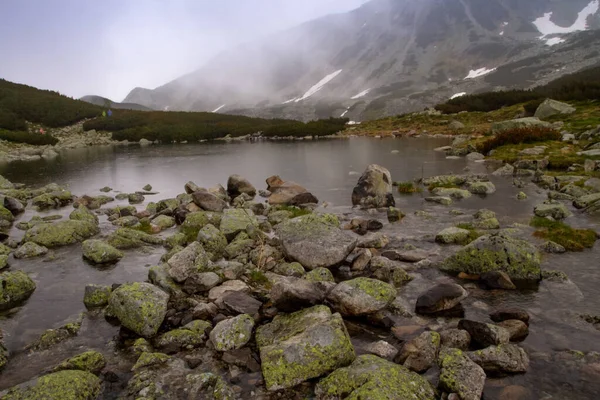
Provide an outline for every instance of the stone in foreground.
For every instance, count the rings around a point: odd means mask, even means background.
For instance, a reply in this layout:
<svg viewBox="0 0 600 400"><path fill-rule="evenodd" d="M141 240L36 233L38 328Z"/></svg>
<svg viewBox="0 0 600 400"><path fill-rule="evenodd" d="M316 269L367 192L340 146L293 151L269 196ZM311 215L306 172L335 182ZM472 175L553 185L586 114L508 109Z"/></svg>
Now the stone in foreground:
<svg viewBox="0 0 600 400"><path fill-rule="evenodd" d="M472 360L483 368L486 373L496 374L503 373L522 373L526 372L529 366L529 358L524 349L516 345L510 344L505 344L497 346L491 346L484 349L466 353Z"/></svg>
<svg viewBox="0 0 600 400"><path fill-rule="evenodd" d="M492 271L503 271L513 280L537 281L541 280L540 256L536 247L528 242L502 233L497 233L480 237L466 246L454 255L446 259L440 268L444 271L457 274L461 272L474 275Z"/></svg>
<svg viewBox="0 0 600 400"><path fill-rule="evenodd" d="M31 400L35 399L54 400L94 400L100 395L101 389L101 380L90 372L73 370L65 370L40 377L25 384L20 387L16 387L8 391L6 395L2 397L5 400Z"/></svg>
<svg viewBox="0 0 600 400"><path fill-rule="evenodd" d="M458 328L468 332L474 342L475 342L483 347L508 343L510 339L510 333L506 329L499 326L476 321L466 320L461 320L458 325Z"/></svg>
<svg viewBox="0 0 600 400"><path fill-rule="evenodd" d="M262 362L262 370L267 389L273 391L292 387L310 379L316 378L348 365L355 359L355 353L342 318L339 314L332 314L329 308L325 306L316 306L291 314L276 316L271 323L259 327L256 334L256 341L258 345Z"/></svg>
<svg viewBox="0 0 600 400"><path fill-rule="evenodd" d="M155 336L164 319L166 313L169 296L156 286L146 283L139 283L138 282L124 284L117 288L110 296L108 313L118 318L122 325L128 329L143 337L149 338Z"/></svg>
<svg viewBox="0 0 600 400"><path fill-rule="evenodd" d="M277 226L276 230L281 240L283 249L288 257L298 262L306 268L310 270L321 267L332 267L342 262L356 246L357 240L344 232L337 226L336 218L328 215L319 215L309 214L285 221Z"/></svg>
<svg viewBox="0 0 600 400"><path fill-rule="evenodd" d="M565 103L550 99L546 99L537 109L534 116L540 119L545 119L555 115L566 115L573 114L576 110L576 108L566 103Z"/></svg>
<svg viewBox="0 0 600 400"><path fill-rule="evenodd" d="M247 314L243 314L236 317L219 322L210 333L210 339L216 350L224 352L226 351L238 349L246 345L252 336L252 333L255 323L252 317Z"/></svg>
<svg viewBox="0 0 600 400"><path fill-rule="evenodd" d="M417 337L404 345L399 357L396 361L402 364L409 369L416 372L421 373L426 371L433 366L438 355L440 347L441 339L440 335L436 332L432 331L426 331Z"/></svg>
<svg viewBox="0 0 600 400"><path fill-rule="evenodd" d="M385 168L375 164L368 166L353 190L352 197L352 202L354 206L359 206L367 208L374 208L395 206L395 201L392 192L392 180L390 172Z"/></svg>
<svg viewBox="0 0 600 400"><path fill-rule="evenodd" d="M14 253L14 257L17 259L22 259L38 257L44 255L48 253L48 249L45 247L32 242L27 242L18 248Z"/></svg>
<svg viewBox="0 0 600 400"><path fill-rule="evenodd" d="M360 316L374 313L384 308L394 300L397 294L395 288L391 285L376 279L360 277L352 280L342 282L335 286L327 296L328 301L332 304L334 309L345 316Z"/></svg>
<svg viewBox="0 0 600 400"><path fill-rule="evenodd" d="M350 366L338 369L318 383L315 390L318 399L400 399L423 400L433 400L437 398L434 389L426 379L402 366L385 360L373 355L361 355Z"/></svg>
<svg viewBox="0 0 600 400"><path fill-rule="evenodd" d="M449 348L442 351L439 358L439 364L441 369L439 383L439 388L448 393L457 393L460 400L477 400L481 399L486 377L484 370L470 359L459 349Z"/></svg>

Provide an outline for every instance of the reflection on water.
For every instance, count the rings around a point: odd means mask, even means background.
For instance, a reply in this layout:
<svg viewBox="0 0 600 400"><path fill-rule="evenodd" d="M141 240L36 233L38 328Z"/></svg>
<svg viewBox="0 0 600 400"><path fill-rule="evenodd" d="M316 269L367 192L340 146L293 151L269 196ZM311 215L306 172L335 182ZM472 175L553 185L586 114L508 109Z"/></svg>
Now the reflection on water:
<svg viewBox="0 0 600 400"><path fill-rule="evenodd" d="M75 195L98 195L100 187L109 186L117 191L132 192L149 183L160 194L146 197L146 202L175 196L182 192L184 184L191 180L201 186L225 185L229 174L241 174L260 189L265 187L264 179L275 174L304 185L332 210L341 213L350 211L350 195L360 173L371 163L381 164L390 170L395 181L404 181L440 174L486 171L486 164L446 159L444 154L432 151L436 147L448 144L448 139L419 138L374 140L362 139L320 141L177 145L87 148L67 151L54 160L0 165L0 173L12 181L37 187L52 182L69 186ZM600 314L600 295L599 252L597 247L589 252L544 256L544 268L560 270L568 274L572 282L567 284L544 281L537 290L513 292L484 291L472 286L465 307L469 318L487 320L488 312L495 307L516 306L526 308L532 317L529 336L522 344L532 356L532 366L527 374L502 380L488 379L485 399L497 399L502 385L524 385L531 390L531 399L600 399L600 373L586 370L570 361L557 360L557 352L565 350L600 351L600 333L577 317L578 313ZM8 348L16 354L0 378L0 390L34 376L55 363L54 359L74 354L84 348L94 348L111 354L109 343L116 331L99 317L87 322L78 338L54 356L26 356L21 350L46 329L58 327L84 310L82 301L84 286L89 283L107 284L146 279L148 268L158 262L164 249L156 249L149 253L128 251L124 259L108 270L97 269L82 261L80 245L55 250L55 259L46 263L42 259L27 261L10 259L11 268L25 270L36 281L37 289L27 303L0 320ZM545 199L545 193L531 184L523 189L529 197L525 202L516 200L517 189L510 178L493 178L498 192L486 198L475 196L446 207L424 202L425 193L408 196L396 195L397 206L408 215L401 224L385 226L384 232L390 236L395 247L413 244L428 251L433 261L439 261L447 255L449 249L438 246L432 239L438 230L469 220L476 209L485 208L495 211L504 227L528 222L534 206ZM401 293L412 305L420 293L437 281L451 279L433 269L421 271L421 276L403 288ZM570 221L573 225L598 228L597 221L576 214ZM434 216L425 220L413 213L424 209ZM104 232L113 228L102 216L101 223ZM68 207L54 212L66 216L72 209ZM524 227L522 234L532 240L530 228ZM449 213L452 209L464 211L462 216ZM11 234L17 238L24 234L15 229ZM34 214L29 211L20 219L27 220ZM365 338L358 336L353 339L359 344ZM384 213L374 216L385 221Z"/></svg>

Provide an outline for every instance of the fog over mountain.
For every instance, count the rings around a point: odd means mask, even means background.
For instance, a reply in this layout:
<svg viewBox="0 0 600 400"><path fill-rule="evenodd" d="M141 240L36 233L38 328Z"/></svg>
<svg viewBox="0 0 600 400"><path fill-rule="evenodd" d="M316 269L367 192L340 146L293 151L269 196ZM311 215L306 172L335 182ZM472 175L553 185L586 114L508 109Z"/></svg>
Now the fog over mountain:
<svg viewBox="0 0 600 400"><path fill-rule="evenodd" d="M124 101L162 110L210 111L258 116L309 119L343 115L356 121L420 109L459 94L514 87L531 87L600 62L600 16L599 0L372 0L353 11L324 17L224 52L196 71L154 89L134 88Z"/></svg>

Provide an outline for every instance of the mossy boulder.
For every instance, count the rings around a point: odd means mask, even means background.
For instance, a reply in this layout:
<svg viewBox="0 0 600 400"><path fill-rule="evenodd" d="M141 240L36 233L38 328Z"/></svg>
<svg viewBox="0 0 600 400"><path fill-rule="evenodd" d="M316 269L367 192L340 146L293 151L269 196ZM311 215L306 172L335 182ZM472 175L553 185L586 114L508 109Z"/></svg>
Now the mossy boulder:
<svg viewBox="0 0 600 400"><path fill-rule="evenodd" d="M305 271L301 264L296 262L291 263L281 263L276 266L273 271L274 273L285 276L298 277L302 277L305 273Z"/></svg>
<svg viewBox="0 0 600 400"><path fill-rule="evenodd" d="M329 269L320 267L322 268L316 268L309 272L304 275L303 279L313 282L335 282L334 276Z"/></svg>
<svg viewBox="0 0 600 400"><path fill-rule="evenodd" d="M80 207L71 212L68 219L82 221L87 221L97 225L99 221L97 215L92 212L85 206L80 206Z"/></svg>
<svg viewBox="0 0 600 400"><path fill-rule="evenodd" d="M92 239L84 241L82 247L83 253L83 257L94 264L106 264L118 262L124 255L122 252L104 241Z"/></svg>
<svg viewBox="0 0 600 400"><path fill-rule="evenodd" d="M231 260L236 259L241 256L248 256L252 250L256 247L256 242L248 237L248 236L245 232L241 232L234 240L225 247L223 252L224 256L227 260Z"/></svg>
<svg viewBox="0 0 600 400"><path fill-rule="evenodd" d="M144 368L153 367L161 365L166 363L172 358L167 355L163 353L157 353L143 352L139 357L136 363L132 368L132 371L137 371Z"/></svg>
<svg viewBox="0 0 600 400"><path fill-rule="evenodd" d="M85 286L84 297L83 302L87 308L96 308L103 307L108 305L109 300L112 290L111 286L90 284Z"/></svg>
<svg viewBox="0 0 600 400"><path fill-rule="evenodd" d="M197 242L193 242L183 250L173 255L167 262L169 267L168 272L170 277L176 282L181 283L185 282L188 278L194 274L207 271L210 266L210 260L208 255L201 244Z"/></svg>
<svg viewBox="0 0 600 400"><path fill-rule="evenodd" d="M149 245L159 245L163 244L163 239L134 229L124 228L118 228L107 240L108 244L120 250L124 250L142 247Z"/></svg>
<svg viewBox="0 0 600 400"><path fill-rule="evenodd" d="M53 372L68 370L75 370L86 371L97 375L106 366L106 361L103 355L96 351L87 351L63 361L58 366L54 368Z"/></svg>
<svg viewBox="0 0 600 400"><path fill-rule="evenodd" d="M256 341L259 348L262 365L263 376L268 390L273 391L292 387L310 379L316 378L348 365L355 359L355 353L343 320L339 314L332 314L329 308L325 306L317 306L290 314L281 314L276 316L271 323L259 327L256 334Z"/></svg>
<svg viewBox="0 0 600 400"><path fill-rule="evenodd" d="M81 317L76 321L68 323L56 329L48 329L36 340L28 345L26 349L33 351L41 351L46 350L57 344L76 336L78 334L81 327L82 320Z"/></svg>
<svg viewBox="0 0 600 400"><path fill-rule="evenodd" d="M186 235L189 242L196 240L199 232L203 227L210 223L214 224L211 217L212 213L201 211L189 213L186 217L185 220L181 226L181 232ZM217 226L220 222L220 219L219 219L217 224ZM220 215L215 213L214 213L214 215Z"/></svg>
<svg viewBox="0 0 600 400"><path fill-rule="evenodd" d="M376 279L360 277L352 280L342 282L335 286L328 295L327 299L337 311L346 316L358 316L372 314L384 308L394 300L396 296L396 289L391 285Z"/></svg>
<svg viewBox="0 0 600 400"><path fill-rule="evenodd" d="M352 193L352 205L368 208L374 208L395 206L395 201L392 192L392 180L390 172L385 168L375 164L368 166L360 178Z"/></svg>
<svg viewBox="0 0 600 400"><path fill-rule="evenodd" d="M68 245L80 242L93 236L100 232L97 225L88 221L69 220L67 221L61 221L49 224L40 224L33 227L26 232L24 239L25 242L33 242L46 247L50 248Z"/></svg>
<svg viewBox="0 0 600 400"><path fill-rule="evenodd" d="M112 292L109 301L109 314L117 317L123 326L141 336L147 338L155 336L165 317L169 295L157 287L147 283L137 283L125 283Z"/></svg>
<svg viewBox="0 0 600 400"><path fill-rule="evenodd" d="M347 234L339 228L339 223L336 217L326 214L322 215L310 214L284 221L276 227L276 232L279 236L286 256L298 262L306 268L310 270L321 267L330 267L343 262L357 245L357 239Z"/></svg>
<svg viewBox="0 0 600 400"><path fill-rule="evenodd" d="M6 400L96 400L101 393L101 380L93 374L89 372L76 370L66 370L49 374L27 383L24 387L16 387L8 391L2 398Z"/></svg>
<svg viewBox="0 0 600 400"><path fill-rule="evenodd" d="M126 216L118 218L116 220L112 221L112 224L116 226L125 227L133 227L137 225L140 221L137 217L133 216Z"/></svg>
<svg viewBox="0 0 600 400"><path fill-rule="evenodd" d="M480 237L443 262L440 268L444 271L457 274L461 272L477 275L492 271L501 271L506 273L512 280L541 281L541 261L539 252L535 246L528 242L502 233L497 233Z"/></svg>
<svg viewBox="0 0 600 400"><path fill-rule="evenodd" d="M432 194L439 197L448 197L456 199L462 199L469 198L473 195L468 190L456 188L449 188L440 187L433 189Z"/></svg>
<svg viewBox="0 0 600 400"><path fill-rule="evenodd" d="M454 348L442 349L438 362L441 369L439 383L439 388L448 393L454 393L458 394L459 398L467 400L481 398L485 383L486 375L483 369L464 354L461 350Z"/></svg>
<svg viewBox="0 0 600 400"><path fill-rule="evenodd" d="M474 182L469 182L467 186L467 190L473 194L481 195L485 195L492 194L496 192L496 188L494 184L488 181L484 182L485 181L472 181Z"/></svg>
<svg viewBox="0 0 600 400"><path fill-rule="evenodd" d="M216 350L224 352L227 351L241 348L250 341L255 324L254 320L249 314L242 314L242 315L219 322L210 333L210 339Z"/></svg>
<svg viewBox="0 0 600 400"><path fill-rule="evenodd" d="M17 249L15 250L13 255L16 259L20 259L33 258L41 256L47 254L49 250L45 247L32 242L26 242Z"/></svg>
<svg viewBox="0 0 600 400"><path fill-rule="evenodd" d="M460 244L466 242L471 232L468 230L455 227L450 227L446 228L438 233L435 238L435 241L442 244Z"/></svg>
<svg viewBox="0 0 600 400"><path fill-rule="evenodd" d="M167 293L172 297L176 297L180 298L184 297L181 287L172 279L168 272L168 265L164 264L159 265L151 267L148 272L148 279L151 283L160 288Z"/></svg>
<svg viewBox="0 0 600 400"><path fill-rule="evenodd" d="M11 271L0 273L0 311L8 310L18 305L30 297L36 288L36 285L26 273L21 271Z"/></svg>
<svg viewBox="0 0 600 400"><path fill-rule="evenodd" d="M239 232L246 231L249 226L253 226L258 227L258 222L254 214L251 210L243 209L228 209L224 210L220 225L220 230L225 237L229 240L233 240Z"/></svg>
<svg viewBox="0 0 600 400"><path fill-rule="evenodd" d="M182 350L187 350L201 346L204 342L205 336L204 331L198 330L190 329L183 327L185 328L175 329L161 335L153 341L155 348L167 354L177 353ZM211 323L207 323L209 327Z"/></svg>
<svg viewBox="0 0 600 400"><path fill-rule="evenodd" d="M437 400L436 392L427 379L409 370L405 367L388 361L374 355L361 355L350 366L336 370L317 384L315 391L319 399L370 399L374 400L395 399L428 400Z"/></svg>
<svg viewBox="0 0 600 400"><path fill-rule="evenodd" d="M534 209L534 214L539 217L545 218L546 217L551 217L556 220L561 220L566 218L572 216L572 213L566 208L564 204L560 203L556 203L548 204L545 203L537 205Z"/></svg>
<svg viewBox="0 0 600 400"><path fill-rule="evenodd" d="M438 187L443 186L460 186L466 183L469 177L462 175L440 175L427 178L423 179L423 184L426 186Z"/></svg>
<svg viewBox="0 0 600 400"><path fill-rule="evenodd" d="M205 250L213 255L213 260L219 259L222 255L227 244L227 240L224 234L212 224L208 224L199 231L197 239L203 246Z"/></svg>
<svg viewBox="0 0 600 400"><path fill-rule="evenodd" d="M174 218L166 215L160 215L152 220L152 224L153 224L159 227L163 230L168 229L173 227L177 224L176 223Z"/></svg>
<svg viewBox="0 0 600 400"><path fill-rule="evenodd" d="M36 207L41 210L46 210L46 209L63 207L73 202L73 196L70 191L64 190L60 190L42 194L32 199L32 204Z"/></svg>

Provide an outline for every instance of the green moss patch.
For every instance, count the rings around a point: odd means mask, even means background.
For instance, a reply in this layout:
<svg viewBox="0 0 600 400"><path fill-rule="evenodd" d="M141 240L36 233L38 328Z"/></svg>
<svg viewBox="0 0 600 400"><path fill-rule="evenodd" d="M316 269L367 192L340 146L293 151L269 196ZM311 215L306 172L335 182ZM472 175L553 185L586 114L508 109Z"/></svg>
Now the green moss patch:
<svg viewBox="0 0 600 400"><path fill-rule="evenodd" d="M561 245L568 251L582 251L587 248L592 248L597 240L597 234L594 230L588 229L575 229L562 222L554 221L536 216L532 218L530 225L536 228L542 228L534 232L534 236L540 238L552 241Z"/></svg>

